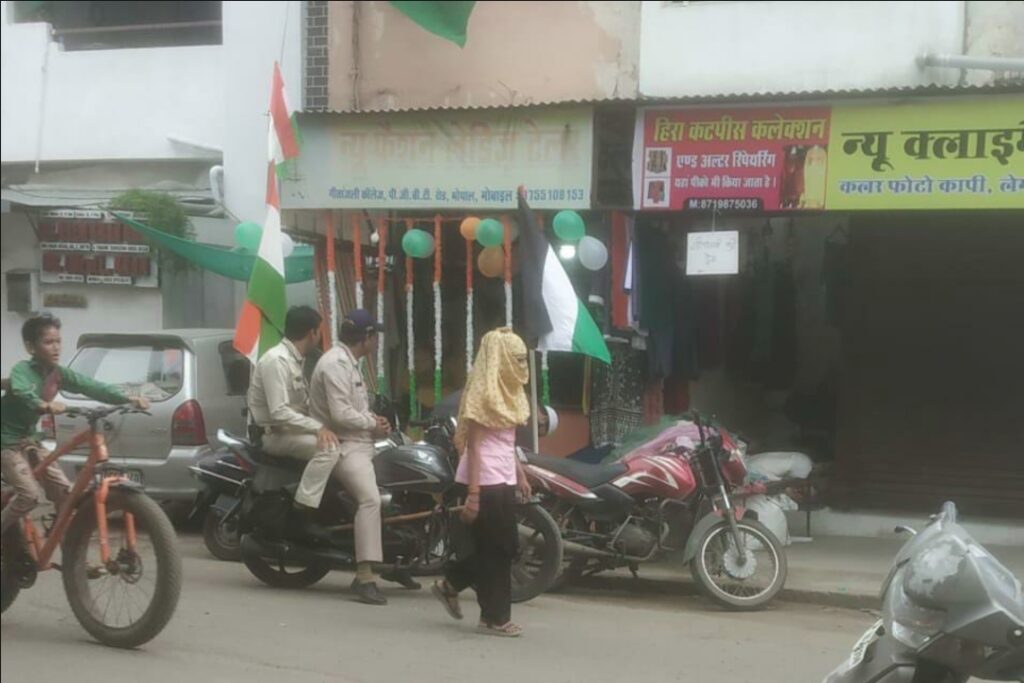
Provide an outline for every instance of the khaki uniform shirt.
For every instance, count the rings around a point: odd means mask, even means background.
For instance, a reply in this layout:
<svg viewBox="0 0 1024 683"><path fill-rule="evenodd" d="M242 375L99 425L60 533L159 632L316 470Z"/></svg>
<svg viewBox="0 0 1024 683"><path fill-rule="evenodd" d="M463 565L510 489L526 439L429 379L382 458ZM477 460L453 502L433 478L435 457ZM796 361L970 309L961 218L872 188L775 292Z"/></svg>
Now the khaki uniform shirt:
<svg viewBox="0 0 1024 683"><path fill-rule="evenodd" d="M253 419L257 425L275 431L294 433L316 433L322 426L321 422L309 416L309 395L307 383L303 374L303 358L291 341L285 340L264 354L258 361L254 371L247 397L248 406Z"/></svg>
<svg viewBox="0 0 1024 683"><path fill-rule="evenodd" d="M376 418L370 409L368 392L359 368L359 364L345 344L337 344L318 361L311 380L311 414L327 426L343 441L373 442L372 432L376 427Z"/></svg>

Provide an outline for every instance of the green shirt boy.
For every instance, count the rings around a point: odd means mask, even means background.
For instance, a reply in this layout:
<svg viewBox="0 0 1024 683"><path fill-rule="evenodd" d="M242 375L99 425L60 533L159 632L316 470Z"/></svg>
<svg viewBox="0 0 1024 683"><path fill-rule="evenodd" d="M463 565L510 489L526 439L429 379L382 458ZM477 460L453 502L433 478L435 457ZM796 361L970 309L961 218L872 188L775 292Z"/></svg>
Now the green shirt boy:
<svg viewBox="0 0 1024 683"><path fill-rule="evenodd" d="M60 320L50 315L40 315L29 319L22 327L22 338L32 359L16 364L4 385L5 393L0 404L2 411L0 418L0 458L3 478L14 490L14 494L3 510L0 519L0 531L4 531L22 516L35 508L39 501L41 491L27 456L31 450L41 451L36 425L41 414L61 414L66 407L55 398L62 388L110 404L131 403L143 411L150 405L144 398L130 398L114 386L94 381L59 365L61 346ZM67 495L71 484L55 462L43 474L46 496L59 506Z"/></svg>

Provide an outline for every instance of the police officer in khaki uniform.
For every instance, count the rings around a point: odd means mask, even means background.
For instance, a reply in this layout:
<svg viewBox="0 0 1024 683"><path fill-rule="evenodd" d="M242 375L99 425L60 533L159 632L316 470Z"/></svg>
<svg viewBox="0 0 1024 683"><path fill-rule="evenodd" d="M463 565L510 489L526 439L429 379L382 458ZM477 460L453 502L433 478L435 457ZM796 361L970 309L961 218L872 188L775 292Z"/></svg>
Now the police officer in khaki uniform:
<svg viewBox="0 0 1024 683"><path fill-rule="evenodd" d="M285 340L262 355L255 367L247 397L247 401L252 419L262 432L262 448L271 454L315 462L318 455L332 453L337 457L339 442L333 431L309 415L309 395L307 382L303 373L303 361L319 346L322 318L316 310L306 306L290 308L285 317ZM314 510L319 506L322 488L319 492L300 486L296 494L296 505Z"/></svg>
<svg viewBox="0 0 1024 683"><path fill-rule="evenodd" d="M371 412L368 394L359 365L360 359L372 355L377 349L379 325L367 310L355 309L344 318L340 327L340 343L324 354L317 364L311 380L311 412L314 417L333 431L341 442L340 451L319 453L306 467L301 487L315 497L320 496L332 476L341 483L358 504L354 522L357 569L353 589L363 603L385 605L387 599L378 591L372 565L383 561L381 530L381 502L373 464L375 438L385 436L390 429L389 421ZM401 578L385 577L404 584Z"/></svg>

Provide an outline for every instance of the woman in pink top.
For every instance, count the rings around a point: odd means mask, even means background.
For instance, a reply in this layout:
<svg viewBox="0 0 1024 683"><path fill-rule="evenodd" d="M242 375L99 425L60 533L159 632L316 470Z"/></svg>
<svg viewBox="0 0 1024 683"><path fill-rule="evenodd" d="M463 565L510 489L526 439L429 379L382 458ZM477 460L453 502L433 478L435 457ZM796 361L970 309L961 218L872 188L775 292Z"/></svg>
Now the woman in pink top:
<svg viewBox="0 0 1024 683"><path fill-rule="evenodd" d="M515 508L516 491L529 498L530 489L515 450L515 429L528 420L529 410L524 388L529 377L526 345L509 328L500 328L485 335L461 399L455 443L461 454L456 480L467 487L466 503L461 515L463 522L468 525L473 544L472 554L452 562L446 567L445 578L433 584L433 592L453 618L462 619L458 593L471 586L475 588L481 612L479 627L482 632L508 637L521 636L522 628L511 621L511 569L518 547L518 535Z"/></svg>

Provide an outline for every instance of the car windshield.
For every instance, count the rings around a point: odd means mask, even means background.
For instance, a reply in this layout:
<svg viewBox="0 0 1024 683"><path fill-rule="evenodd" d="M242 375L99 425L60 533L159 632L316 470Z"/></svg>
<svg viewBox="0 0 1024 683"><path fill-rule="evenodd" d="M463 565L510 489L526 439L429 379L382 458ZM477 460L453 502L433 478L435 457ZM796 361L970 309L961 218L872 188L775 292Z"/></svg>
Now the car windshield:
<svg viewBox="0 0 1024 683"><path fill-rule="evenodd" d="M69 365L72 370L98 381L114 385L133 395L140 395L152 401L163 401L175 395L182 387L184 367L184 351L179 348L163 348L152 346L110 346L84 346Z"/></svg>

